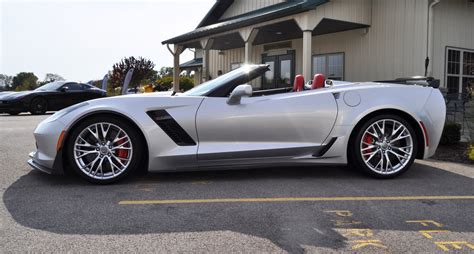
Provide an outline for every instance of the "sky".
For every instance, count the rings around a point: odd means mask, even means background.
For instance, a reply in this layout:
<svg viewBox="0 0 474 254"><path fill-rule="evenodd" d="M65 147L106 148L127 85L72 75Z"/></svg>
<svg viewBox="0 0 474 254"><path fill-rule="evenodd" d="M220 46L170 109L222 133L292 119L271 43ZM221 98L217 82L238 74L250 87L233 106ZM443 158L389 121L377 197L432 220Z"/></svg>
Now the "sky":
<svg viewBox="0 0 474 254"><path fill-rule="evenodd" d="M161 42L168 39L193 30L213 5L216 0L54 0L0 0L0 73L13 76L20 72L34 72L40 81L44 79L46 73L56 73L69 80L86 82L90 80L101 79L112 68L113 64L118 62L124 57L132 56L148 58L154 62L157 70L163 66L172 66L172 55ZM181 62L193 59L193 53L187 50L181 56Z"/></svg>

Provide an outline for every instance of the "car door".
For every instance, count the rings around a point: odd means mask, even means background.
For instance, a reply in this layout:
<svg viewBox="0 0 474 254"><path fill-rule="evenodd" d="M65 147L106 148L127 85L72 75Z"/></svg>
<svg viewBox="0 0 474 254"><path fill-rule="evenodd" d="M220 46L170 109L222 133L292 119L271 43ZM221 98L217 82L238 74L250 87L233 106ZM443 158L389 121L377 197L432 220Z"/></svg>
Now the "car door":
<svg viewBox="0 0 474 254"><path fill-rule="evenodd" d="M241 103L237 105L227 105L227 98L216 98L208 97L204 99L197 113L196 124L199 139L198 160L201 166L245 163L264 162L270 159L281 159L314 154L319 150L332 129L337 116L337 107L335 99L332 93L325 91L307 91L296 93L289 93L258 97L242 98Z"/></svg>
<svg viewBox="0 0 474 254"><path fill-rule="evenodd" d="M67 107L78 103L82 101L81 99L83 95L83 92L82 85L77 83L68 83L63 86L63 88L68 88L64 90L63 95L62 101L63 107Z"/></svg>
<svg viewBox="0 0 474 254"><path fill-rule="evenodd" d="M90 86L85 84L80 84L81 86L81 92L78 97L78 102L81 102L94 99L100 98L102 97L101 93L97 90L94 90L93 87Z"/></svg>

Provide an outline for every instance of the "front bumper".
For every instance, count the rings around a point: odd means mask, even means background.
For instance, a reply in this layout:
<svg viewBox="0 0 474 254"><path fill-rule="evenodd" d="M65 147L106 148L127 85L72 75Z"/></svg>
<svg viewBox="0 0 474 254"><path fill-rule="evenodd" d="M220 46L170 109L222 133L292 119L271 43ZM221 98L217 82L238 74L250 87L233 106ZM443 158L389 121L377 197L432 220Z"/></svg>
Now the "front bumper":
<svg viewBox="0 0 474 254"><path fill-rule="evenodd" d="M37 146L37 150L29 154L30 159L28 160L28 164L33 168L49 174L59 175L64 174L62 156L62 149L57 150L57 143L61 134L65 127L66 126L59 121L54 121L50 122L44 121L37 126L36 130L35 128L34 134Z"/></svg>
<svg viewBox="0 0 474 254"><path fill-rule="evenodd" d="M1 113L20 112L25 111L25 107L23 103L19 101L10 101L0 100L0 113Z"/></svg>
<svg viewBox="0 0 474 254"><path fill-rule="evenodd" d="M34 160L35 156L38 153L36 152L31 152L29 155L30 159L27 162L32 168L48 174L53 174L53 169L43 166L38 163Z"/></svg>

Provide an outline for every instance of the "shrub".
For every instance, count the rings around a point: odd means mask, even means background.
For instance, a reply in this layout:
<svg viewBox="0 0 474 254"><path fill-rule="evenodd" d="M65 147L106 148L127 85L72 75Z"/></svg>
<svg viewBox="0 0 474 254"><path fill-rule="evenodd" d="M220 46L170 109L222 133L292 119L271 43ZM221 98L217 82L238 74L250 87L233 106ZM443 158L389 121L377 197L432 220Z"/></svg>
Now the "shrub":
<svg viewBox="0 0 474 254"><path fill-rule="evenodd" d="M155 88L156 91L166 91L170 90L173 86L173 77L166 76L161 78L156 81L157 85ZM194 86L194 82L191 78L187 77L180 77L180 90L184 92L189 90L193 88Z"/></svg>
<svg viewBox="0 0 474 254"><path fill-rule="evenodd" d="M185 92L193 88L194 86L194 82L191 78L187 77L181 77L180 80L180 90L184 92Z"/></svg>
<svg viewBox="0 0 474 254"><path fill-rule="evenodd" d="M472 161L474 161L474 145L471 145L468 152L469 159Z"/></svg>
<svg viewBox="0 0 474 254"><path fill-rule="evenodd" d="M445 145L449 145L458 143L461 139L461 125L453 122L447 122L445 125L442 135L441 139L440 144Z"/></svg>
<svg viewBox="0 0 474 254"><path fill-rule="evenodd" d="M167 91L171 89L172 88L173 78L173 77L166 76L161 78L156 81L157 85L156 90L159 91Z"/></svg>

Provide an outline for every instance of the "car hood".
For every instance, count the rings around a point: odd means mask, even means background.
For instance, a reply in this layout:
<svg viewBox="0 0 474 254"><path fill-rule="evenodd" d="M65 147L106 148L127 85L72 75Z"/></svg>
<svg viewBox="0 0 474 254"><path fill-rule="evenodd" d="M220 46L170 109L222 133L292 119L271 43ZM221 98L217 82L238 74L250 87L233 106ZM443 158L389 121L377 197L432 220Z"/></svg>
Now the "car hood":
<svg viewBox="0 0 474 254"><path fill-rule="evenodd" d="M0 93L0 100L8 100L17 99L28 95L34 92L35 91L23 91L21 92L8 92Z"/></svg>

